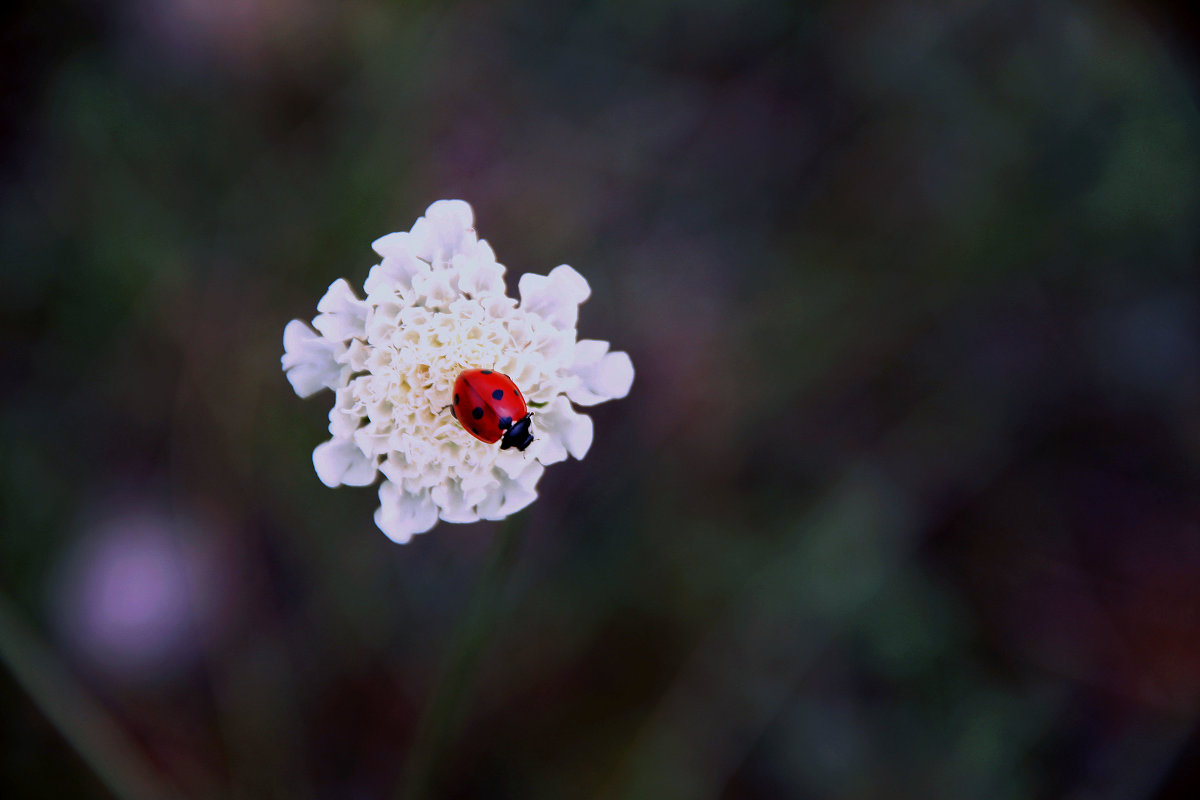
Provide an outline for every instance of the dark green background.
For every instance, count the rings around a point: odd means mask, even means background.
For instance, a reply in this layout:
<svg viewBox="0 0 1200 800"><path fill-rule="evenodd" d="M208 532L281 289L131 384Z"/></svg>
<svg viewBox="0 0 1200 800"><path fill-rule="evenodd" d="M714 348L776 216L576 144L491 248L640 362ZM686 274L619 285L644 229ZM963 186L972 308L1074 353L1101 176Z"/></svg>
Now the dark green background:
<svg viewBox="0 0 1200 800"><path fill-rule="evenodd" d="M119 3L19 4L3 24L3 160L0 164L0 582L10 663L0 674L0 794L6 797L106 797L145 772L180 797L376 798L390 796L424 761L432 796L454 798L1192 798L1200 780L1200 291L1200 130L1186 36L1149 25L1143 8L1097 2L482 2L411 5L371 2L127 0ZM443 525L399 548L372 525L373 490L322 488L310 464L332 397L296 399L278 367L284 323L312 316L326 285L340 276L361 287L378 235L408 228L432 200L465 198L510 278L570 262L592 283L579 332L630 352L638 373L630 397L594 408L596 442L586 459L549 468L483 616L470 616L496 525ZM151 602L159 633L106 644L89 637L87 576L117 568L108 590L123 598L163 564L185 607ZM480 649L457 708L423 750L412 747L465 642ZM102 780L65 737L109 742L108 723L125 739L96 758L116 775ZM23 665L47 681L42 692L12 677Z"/></svg>

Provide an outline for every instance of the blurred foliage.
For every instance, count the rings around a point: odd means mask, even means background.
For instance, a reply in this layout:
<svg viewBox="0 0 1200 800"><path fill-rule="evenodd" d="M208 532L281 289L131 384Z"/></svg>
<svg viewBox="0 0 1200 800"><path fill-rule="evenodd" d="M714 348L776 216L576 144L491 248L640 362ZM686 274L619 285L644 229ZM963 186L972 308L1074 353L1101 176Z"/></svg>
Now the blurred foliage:
<svg viewBox="0 0 1200 800"><path fill-rule="evenodd" d="M586 459L550 469L478 640L479 661L429 769L433 797L534 798L1193 797L1200 784L1200 579L1200 119L1180 59L1131 7L1097 2L601 2L315 3L310 0L18 3L5 20L0 197L0 588L46 677L62 690L64 722L7 676L0 678L0 793L6 797L103 797L140 769L181 797L387 797L406 780L416 735L456 655L496 525L441 526L401 548L373 528L374 492L320 487L309 454L325 433L326 401L299 402L278 369L284 323L311 316L325 287L339 276L361 286L376 236L406 228L436 198L468 199L511 279L569 261L592 282L579 331L631 352L638 374L630 398L593 409L598 439ZM144 640L87 640L85 586L107 553L140 581L138 553L164 546L189 606L157 651ZM101 720L129 739L96 751L116 776L89 768L87 735Z"/></svg>

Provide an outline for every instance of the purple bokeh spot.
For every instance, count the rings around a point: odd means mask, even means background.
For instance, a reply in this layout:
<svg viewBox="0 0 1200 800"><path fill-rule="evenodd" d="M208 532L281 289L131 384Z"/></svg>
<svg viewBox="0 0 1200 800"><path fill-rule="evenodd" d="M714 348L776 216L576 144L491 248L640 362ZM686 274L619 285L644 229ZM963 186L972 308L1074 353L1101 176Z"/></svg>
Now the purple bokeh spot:
<svg viewBox="0 0 1200 800"><path fill-rule="evenodd" d="M184 524L151 508L111 515L94 525L87 526L74 546L64 556L51 600L58 628L69 647L86 663L104 672L133 680L150 680L167 676L194 660L202 643L202 632L211 627L219 592L208 581L217 573L203 546L205 532L192 521Z"/></svg>

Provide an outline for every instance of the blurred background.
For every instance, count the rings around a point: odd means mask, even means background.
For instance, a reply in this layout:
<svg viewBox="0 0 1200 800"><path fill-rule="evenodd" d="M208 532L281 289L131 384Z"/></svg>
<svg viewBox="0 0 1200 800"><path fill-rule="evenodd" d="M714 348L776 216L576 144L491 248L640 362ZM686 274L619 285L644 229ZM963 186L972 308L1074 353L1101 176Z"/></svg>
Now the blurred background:
<svg viewBox="0 0 1200 800"><path fill-rule="evenodd" d="M405 788L439 798L1192 798L1200 791L1200 162L1195 16L1181 4L981 0L478 2L403 4L301 0L18 1L2 13L0 134L0 794L7 798L383 798ZM279 369L284 323L305 317L336 277L362 287L376 236L407 228L437 198L467 199L510 279L570 262L592 282L579 333L630 352L638 372L630 397L594 408L597 438L587 459L550 468L509 554L494 552L496 524L442 525L401 548L373 526L374 490L321 487L310 462L333 396L298 400Z"/></svg>

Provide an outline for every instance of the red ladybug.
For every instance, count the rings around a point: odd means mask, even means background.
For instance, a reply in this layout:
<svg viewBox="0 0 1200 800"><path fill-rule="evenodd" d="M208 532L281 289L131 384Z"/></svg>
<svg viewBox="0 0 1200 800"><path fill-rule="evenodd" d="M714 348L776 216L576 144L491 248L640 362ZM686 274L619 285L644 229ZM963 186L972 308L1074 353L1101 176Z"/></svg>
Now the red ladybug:
<svg viewBox="0 0 1200 800"><path fill-rule="evenodd" d="M533 440L531 429L531 416L521 392L507 375L487 369L468 369L460 373L455 382L451 412L464 428L476 438L490 444L500 440L502 449L515 448L523 452Z"/></svg>

